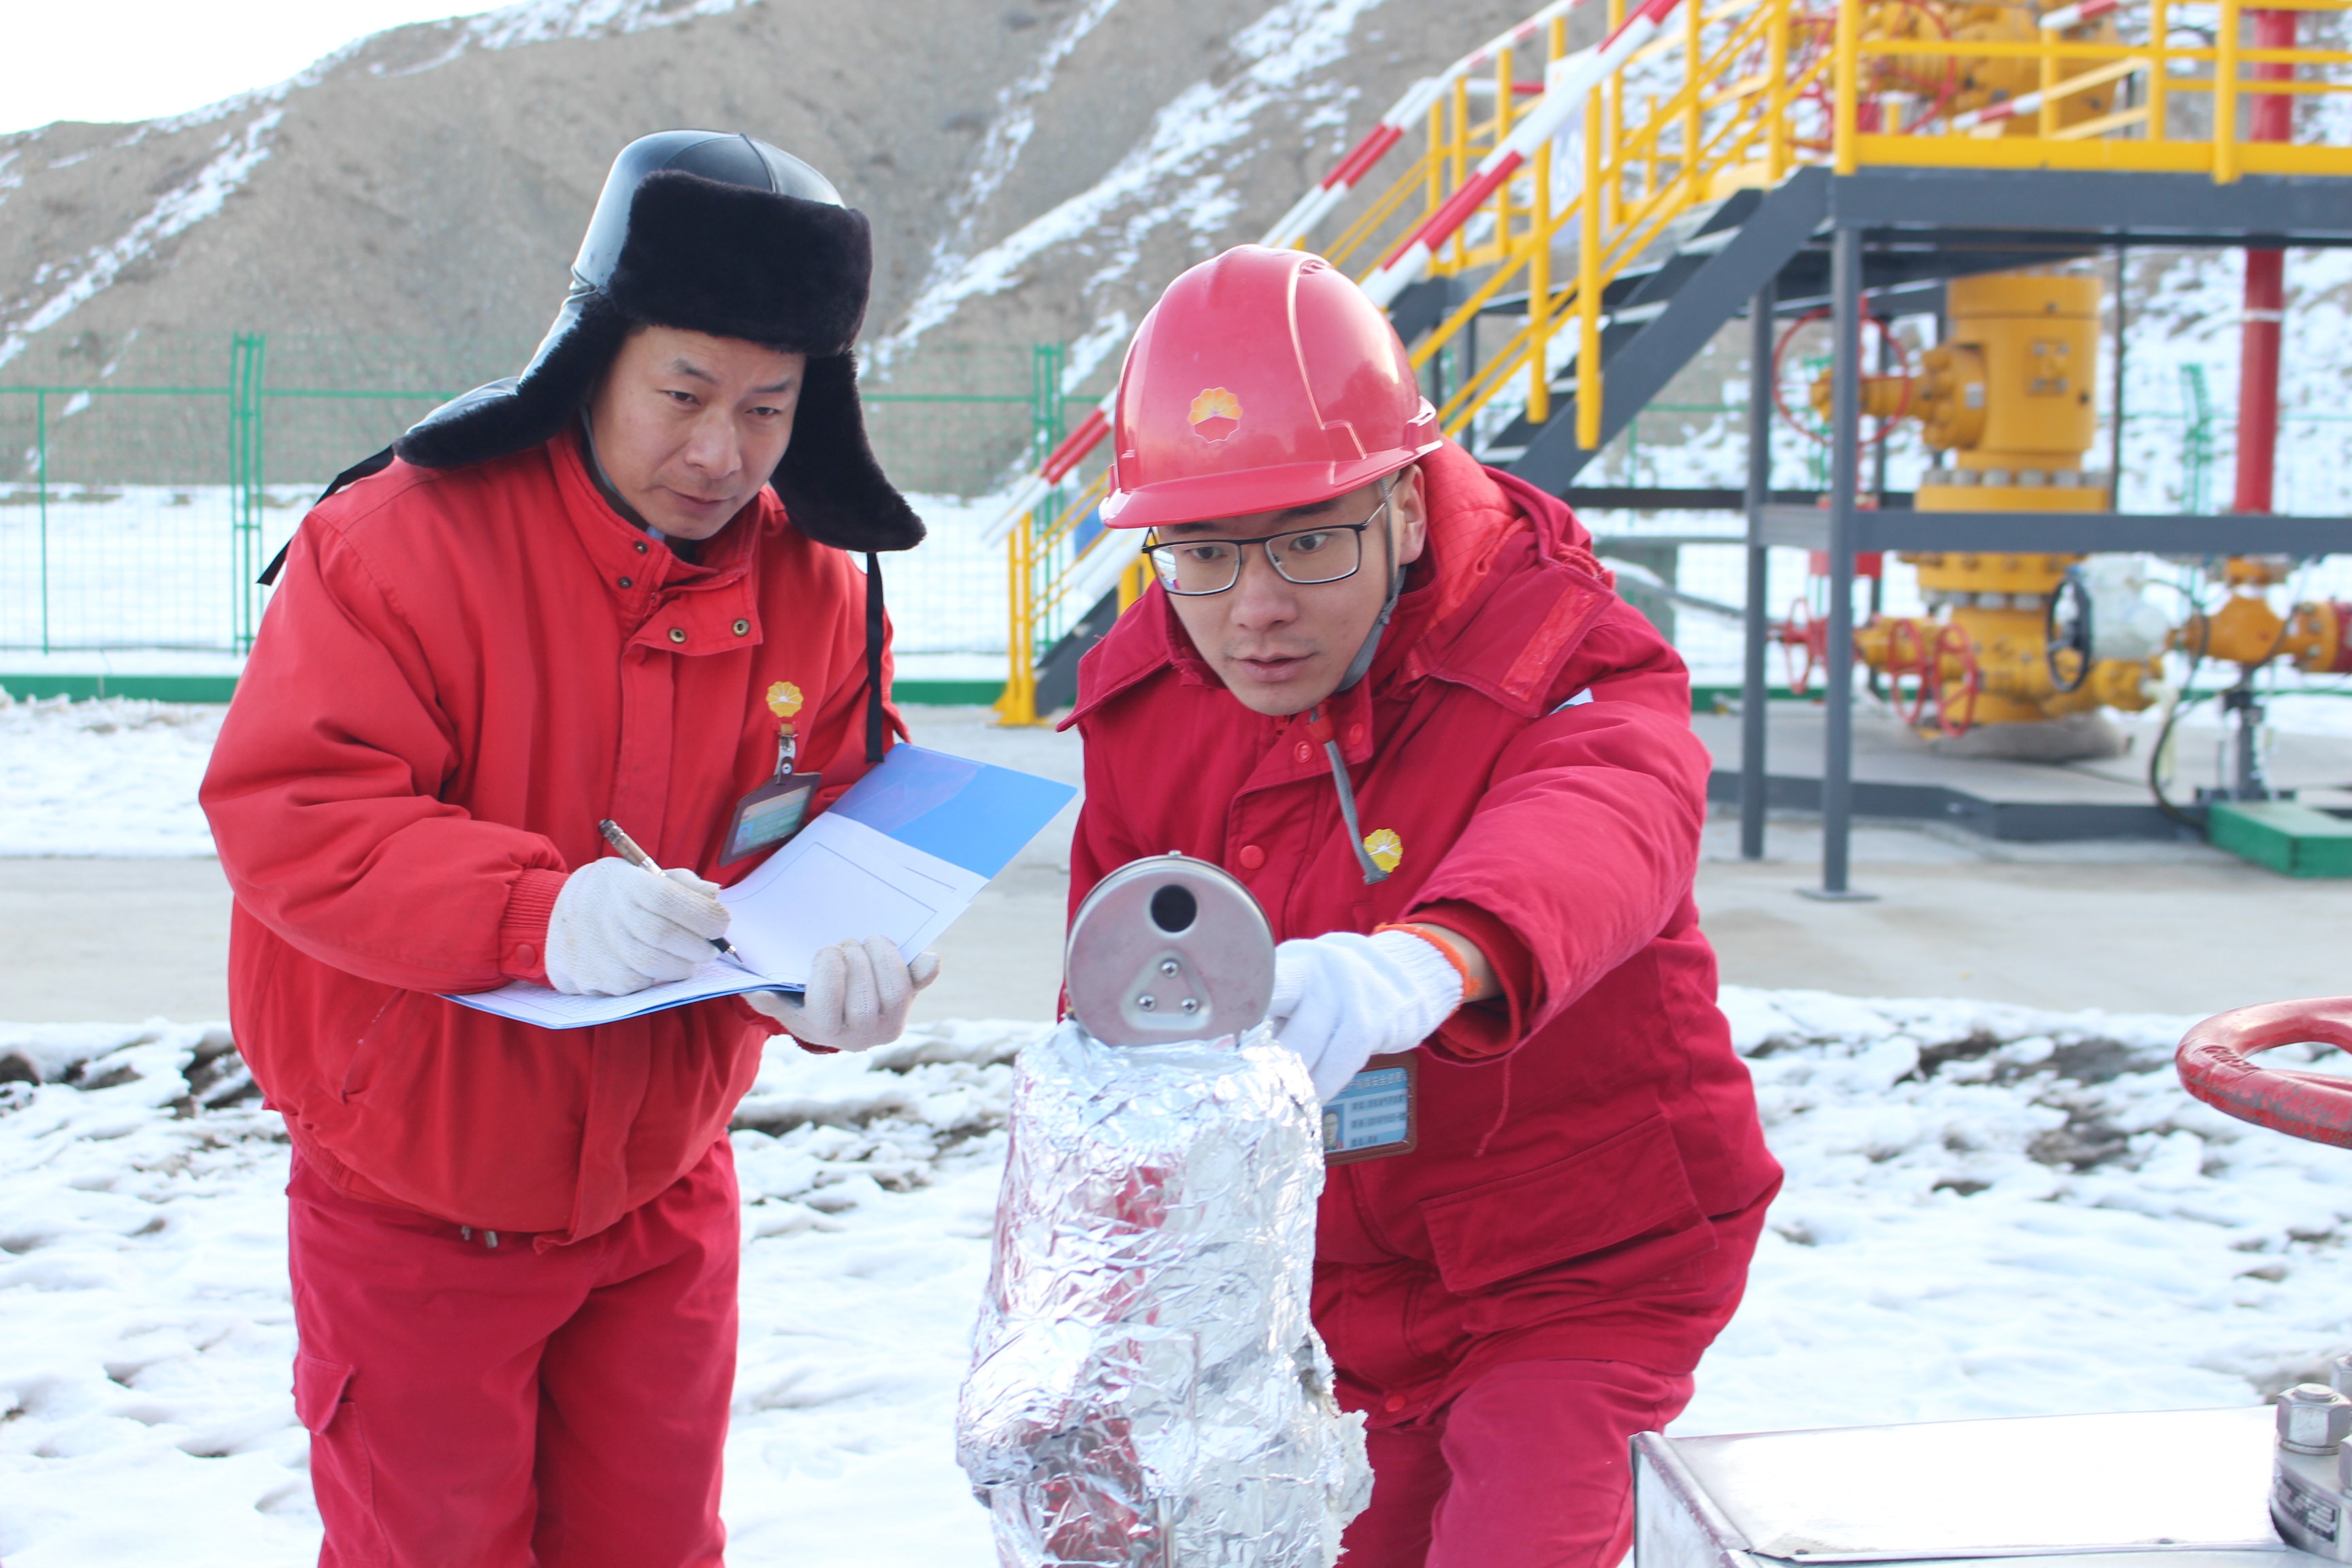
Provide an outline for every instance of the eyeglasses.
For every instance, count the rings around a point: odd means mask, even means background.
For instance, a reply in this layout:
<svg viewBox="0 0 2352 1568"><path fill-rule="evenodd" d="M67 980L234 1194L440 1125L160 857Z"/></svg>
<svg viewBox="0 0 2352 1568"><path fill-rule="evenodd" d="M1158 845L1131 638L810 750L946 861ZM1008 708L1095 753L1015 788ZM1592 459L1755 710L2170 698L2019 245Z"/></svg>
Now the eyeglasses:
<svg viewBox="0 0 2352 1568"><path fill-rule="evenodd" d="M1384 489L1379 506L1361 523L1325 524L1254 540L1184 539L1171 542L1161 541L1156 531L1146 541L1145 551L1164 590L1172 595L1198 597L1231 590L1239 581L1248 546L1262 545L1272 568L1284 580L1299 586L1338 582L1354 574L1361 566L1363 532L1380 520L1390 505L1390 491Z"/></svg>

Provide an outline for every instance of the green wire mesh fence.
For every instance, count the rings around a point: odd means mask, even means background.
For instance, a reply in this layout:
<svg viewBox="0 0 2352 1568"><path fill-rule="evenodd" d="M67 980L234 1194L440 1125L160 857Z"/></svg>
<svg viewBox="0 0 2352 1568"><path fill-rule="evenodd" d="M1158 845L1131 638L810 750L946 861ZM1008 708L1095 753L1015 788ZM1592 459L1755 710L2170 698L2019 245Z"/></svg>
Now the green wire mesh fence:
<svg viewBox="0 0 2352 1568"><path fill-rule="evenodd" d="M159 650L235 657L251 647L267 595L254 581L330 479L449 396L523 365L536 344L527 340L439 340L355 335L167 332L107 337L89 332L37 343L0 372L0 653ZM1002 653L1006 639L1006 557L980 542L1005 482L1052 449L1116 368L1099 365L1078 385L1060 344L931 347L900 374L869 373L863 386L868 428L887 471L916 500L932 531L922 550L885 561L898 647L904 653ZM1730 404L1654 404L1595 466L1588 483L1689 483L1709 457L1735 456L1727 434L1745 415ZM2179 428L2179 504L2202 510L2212 463L2217 412L2209 405L2202 366L2183 369L2179 409L2134 411L2132 420ZM1736 600L1741 581L1735 552L1698 551L1688 563L1685 587ZM2303 412L2287 420L2299 439L2347 416ZM2169 475L2135 473L2141 489L2173 489Z"/></svg>
<svg viewBox="0 0 2352 1568"><path fill-rule="evenodd" d="M252 646L268 593L254 581L332 476L378 448L443 400L526 363L533 342L424 340L333 335L189 332L80 337L33 347L0 374L0 652L153 650L241 654ZM1094 398L1066 386L1059 344L951 347L925 354L919 385L870 376L863 389L869 431L884 466L932 524L932 543L888 564L894 619L906 651L1002 651L1004 638L1003 553L980 546L992 493L1060 439L1068 408Z"/></svg>

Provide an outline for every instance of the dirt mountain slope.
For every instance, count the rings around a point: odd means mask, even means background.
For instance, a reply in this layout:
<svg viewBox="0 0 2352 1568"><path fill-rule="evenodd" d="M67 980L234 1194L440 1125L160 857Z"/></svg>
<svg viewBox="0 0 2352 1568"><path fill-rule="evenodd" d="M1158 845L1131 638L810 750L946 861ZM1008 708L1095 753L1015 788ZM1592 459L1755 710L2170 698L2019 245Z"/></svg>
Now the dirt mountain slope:
<svg viewBox="0 0 2352 1568"><path fill-rule="evenodd" d="M133 126L63 123L0 139L0 380L81 379L120 361L127 341L232 329L442 340L405 353L503 360L544 329L611 153L637 133L682 124L748 129L811 160L875 219L878 268L867 332L896 379L921 375L936 347L1075 339L1084 359L1111 351L1173 270L1269 223L1412 79L1482 41L1519 15L1517 0L1024 0L820 5L812 0L537 0L473 18L397 29L352 45L289 82L185 116Z"/></svg>

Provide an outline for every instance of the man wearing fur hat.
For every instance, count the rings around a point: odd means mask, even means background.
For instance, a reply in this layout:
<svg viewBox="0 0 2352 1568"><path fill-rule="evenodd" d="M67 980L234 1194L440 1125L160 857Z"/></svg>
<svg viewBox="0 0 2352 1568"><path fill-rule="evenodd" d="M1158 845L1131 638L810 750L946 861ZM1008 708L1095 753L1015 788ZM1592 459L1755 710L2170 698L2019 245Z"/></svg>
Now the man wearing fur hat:
<svg viewBox="0 0 2352 1568"><path fill-rule="evenodd" d="M640 139L620 153L590 224L561 314L526 372L450 403L341 480L300 526L202 792L234 893L231 1006L239 1046L290 1132L296 1411L309 1431L326 1563L669 1567L721 1561L717 1503L736 1341L737 1196L726 1127L779 1025L813 1048L864 1049L895 1037L934 962L908 965L885 940L827 951L803 1001L764 993L553 1034L446 1001L521 978L572 993L626 994L692 973L728 924L716 888L757 864L734 827L738 804L792 770L821 773L820 806L877 762L900 725L887 701L888 655L874 552L911 548L923 531L866 447L851 356L871 274L867 223L806 164L747 137L681 131ZM612 817L671 872L657 878L604 853L597 824Z"/></svg>

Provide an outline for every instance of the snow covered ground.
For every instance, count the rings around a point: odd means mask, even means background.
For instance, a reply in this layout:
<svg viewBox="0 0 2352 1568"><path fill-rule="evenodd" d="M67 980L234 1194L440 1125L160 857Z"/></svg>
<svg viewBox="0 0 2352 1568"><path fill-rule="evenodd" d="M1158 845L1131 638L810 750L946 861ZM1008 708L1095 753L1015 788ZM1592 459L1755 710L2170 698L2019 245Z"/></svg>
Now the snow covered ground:
<svg viewBox="0 0 2352 1568"><path fill-rule="evenodd" d="M1730 989L1724 998L1790 1180L1758 1258L1748 1303L1700 1371L1698 1397L1678 1429L1699 1432L2093 1410L2250 1404L2352 1341L2341 1303L2352 1283L2352 1159L2235 1123L2186 1099L2168 1056L2187 1020ZM174 1563L263 1568L310 1562L318 1534L287 1383L292 1342L280 1237L287 1148L217 1026L0 1026L0 1555L14 1568ZM984 1271L1012 1054L1037 1025L942 1025L866 1058L772 1055L734 1134L745 1195L744 1330L726 1499L736 1563L852 1568L984 1568L986 1531L951 1461L951 1400Z"/></svg>
<svg viewBox="0 0 2352 1568"><path fill-rule="evenodd" d="M142 857L210 855L214 847L195 795L226 707L170 703L131 699L14 700L0 688L0 857L87 855Z"/></svg>

